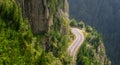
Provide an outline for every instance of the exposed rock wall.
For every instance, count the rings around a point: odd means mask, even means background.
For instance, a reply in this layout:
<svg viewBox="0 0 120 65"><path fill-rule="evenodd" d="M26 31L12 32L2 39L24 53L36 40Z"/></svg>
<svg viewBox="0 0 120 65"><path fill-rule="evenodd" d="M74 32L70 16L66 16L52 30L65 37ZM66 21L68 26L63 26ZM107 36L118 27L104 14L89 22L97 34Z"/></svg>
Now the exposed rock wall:
<svg viewBox="0 0 120 65"><path fill-rule="evenodd" d="M45 11L46 5L47 7L45 0L19 0L18 3L19 3L21 7L23 12L23 16L24 18L28 18L29 21L31 25L33 32L33 33L38 34L40 33L38 32L46 32L48 29L47 19L45 18L47 18L46 15L47 12Z"/></svg>
<svg viewBox="0 0 120 65"><path fill-rule="evenodd" d="M16 0L22 9L23 15L24 18L28 18L28 19L30 23L34 34L38 34L42 32L48 32L46 31L50 30L50 26L54 25L53 24L53 15L52 15L50 10L48 6L49 3L47 2L50 0ZM69 11L68 7L69 9L68 5L68 1L67 0L63 0L63 4L64 2L63 7L63 12L65 12L65 13L68 17L68 11L69 13L68 9ZM59 1L56 1L56 4L59 4L57 2Z"/></svg>
<svg viewBox="0 0 120 65"><path fill-rule="evenodd" d="M69 7L68 0L64 0L64 4L63 9L66 15L69 17Z"/></svg>

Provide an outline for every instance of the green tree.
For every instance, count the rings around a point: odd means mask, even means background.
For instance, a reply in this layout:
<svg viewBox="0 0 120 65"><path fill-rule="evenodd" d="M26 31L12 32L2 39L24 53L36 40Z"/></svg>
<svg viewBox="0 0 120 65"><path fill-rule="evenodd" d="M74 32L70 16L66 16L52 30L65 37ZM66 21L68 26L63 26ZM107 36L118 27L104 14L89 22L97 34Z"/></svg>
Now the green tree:
<svg viewBox="0 0 120 65"><path fill-rule="evenodd" d="M83 21L80 21L78 24L78 25L81 29L86 27L85 26L85 25Z"/></svg>
<svg viewBox="0 0 120 65"><path fill-rule="evenodd" d="M88 32L92 32L93 30L94 29L90 26L86 26L86 31Z"/></svg>
<svg viewBox="0 0 120 65"><path fill-rule="evenodd" d="M74 19L72 19L70 23L71 26L76 26L74 27L78 26L78 24L76 20Z"/></svg>

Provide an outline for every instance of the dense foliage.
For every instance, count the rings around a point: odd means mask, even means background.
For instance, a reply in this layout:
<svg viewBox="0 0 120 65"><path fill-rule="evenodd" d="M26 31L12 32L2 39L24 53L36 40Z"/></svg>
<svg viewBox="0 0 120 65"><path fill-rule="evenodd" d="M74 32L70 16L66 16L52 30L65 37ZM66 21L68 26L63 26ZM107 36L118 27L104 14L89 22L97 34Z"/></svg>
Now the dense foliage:
<svg viewBox="0 0 120 65"><path fill-rule="evenodd" d="M86 29L86 33L84 34L86 34L86 38L78 53L76 63L76 65L111 65L111 63L107 58L105 51L104 44L103 46L103 41L101 35L95 30L91 28L93 27L87 26L84 28Z"/></svg>
<svg viewBox="0 0 120 65"><path fill-rule="evenodd" d="M74 19L71 19L70 24L72 27L79 27L80 29L85 28L85 25L83 21L78 21Z"/></svg>
<svg viewBox="0 0 120 65"><path fill-rule="evenodd" d="M78 20L83 20L85 23L90 25L94 27L100 32L101 32L104 38L105 46L107 53L108 57L111 59L112 63L112 65L120 65L120 57L119 59L120 55L120 43L119 45L120 41L120 32L119 28L120 24L120 0L69 0L70 6L70 13L71 17L70 15L71 19L72 17L77 19Z"/></svg>
<svg viewBox="0 0 120 65"><path fill-rule="evenodd" d="M66 22L70 21L68 19L64 17L65 18L58 18L54 15L57 11L56 7L54 6L56 5L55 2L56 2L55 0L51 0L49 3L49 6L51 10L51 12L54 16L54 22L53 26L52 26L50 31L47 33L42 34L42 33L38 35L35 35L32 33L30 25L27 19L23 19L22 17L22 13L20 8L16 3L14 0L0 0L0 64L3 65L66 65L70 64L71 59L70 58L69 54L67 52L68 42L70 39L70 32L69 23ZM41 43L46 42L48 43L43 44ZM58 6L61 7L61 5ZM63 17L62 15L61 17ZM53 4L50 4L51 3Z"/></svg>
<svg viewBox="0 0 120 65"><path fill-rule="evenodd" d="M1 7L0 11L1 15L0 13L0 64L3 65L15 65L13 64L20 65L18 64L24 65L28 64L31 65L39 62L36 61L38 60L42 53L42 49L40 45L35 43L39 43L39 39L38 41L36 37L33 37L33 35L31 31L30 26L27 20L25 20L23 21L20 8L18 8L18 7L14 1L10 0L5 0L0 2L0 9Z"/></svg>

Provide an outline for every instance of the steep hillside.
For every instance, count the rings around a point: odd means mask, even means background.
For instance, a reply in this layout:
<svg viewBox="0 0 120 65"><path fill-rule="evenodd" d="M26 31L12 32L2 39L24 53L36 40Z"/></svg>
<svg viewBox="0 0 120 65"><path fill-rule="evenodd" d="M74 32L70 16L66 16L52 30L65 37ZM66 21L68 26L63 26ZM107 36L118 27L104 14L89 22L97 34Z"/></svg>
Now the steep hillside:
<svg viewBox="0 0 120 65"><path fill-rule="evenodd" d="M72 24L70 25L78 28L82 30L85 37L85 39L83 43L78 52L77 56L76 65L111 65L111 61L107 58L105 49L103 41L103 39L100 33L99 33L94 29L90 26L85 24L83 21L81 21L79 22L74 19L72 19L70 24Z"/></svg>
<svg viewBox="0 0 120 65"><path fill-rule="evenodd" d="M63 16L62 12L63 13L64 12L67 16L68 14L68 4L67 0L60 0L62 1L56 0L51 0L53 1L45 0L26 0L28 1L24 0L16 0L21 7L22 9L24 19L25 18L27 17L31 25L33 32L33 33L38 34L41 32L47 32L51 29L50 28L53 24L53 18L56 16L61 17L61 15ZM58 13L60 14L57 14Z"/></svg>
<svg viewBox="0 0 120 65"><path fill-rule="evenodd" d="M120 22L120 0L69 0L70 6L70 17L73 18L77 19L78 21L82 20L86 22L85 23L92 26L96 29L101 33L102 33L104 40L104 44L106 49L107 55L110 59L112 61L112 65L120 65L120 57L119 59L120 55L120 37L119 39L120 35L120 29L119 31Z"/></svg>
<svg viewBox="0 0 120 65"><path fill-rule="evenodd" d="M0 64L3 65L45 65L66 65L70 64L71 59L68 53L67 52L68 42L69 42L71 38L69 37L71 36L70 31L68 15L68 10L67 0L57 0L59 1L53 0L15 0L0 0Z"/></svg>
<svg viewBox="0 0 120 65"><path fill-rule="evenodd" d="M71 65L73 61L73 59L68 52L68 45L70 45L69 43L73 41L74 36L71 34L70 29L69 13L69 9L68 2L67 0L0 0L0 64L3 65ZM88 33L88 37L85 39L89 39L91 43L90 42L89 45L91 50L90 52L86 52L86 50L84 50L85 52L82 57L84 58L80 58L79 57L78 55L78 59L83 59L82 61L83 61L86 54L89 55L89 56L86 56L87 59L85 59L86 61L85 63L89 62L93 62L97 59L98 60L94 63L99 63L106 64L109 62L106 57L104 47L102 43L101 42L101 38L99 38L99 36L93 29L89 27L85 30L92 33ZM86 27L85 26L83 22L81 24L81 22L77 24L76 23L74 20L72 20L71 25L77 25L81 27L82 28ZM88 45L85 43L84 43L83 47L81 47L80 51L84 49L84 45ZM94 60L89 61L89 57L92 59L93 58ZM90 53L94 53L93 54L91 57L90 54ZM93 44L92 42L96 41ZM96 35L98 35L97 37L96 39ZM81 52L80 55L82 55Z"/></svg>
<svg viewBox="0 0 120 65"><path fill-rule="evenodd" d="M106 55L105 47L104 47L102 38L100 34L95 30L94 31L91 27L91 30L87 29L85 30L88 31L84 34L86 34L86 39L81 47L77 56L76 65L111 65L111 63L108 59Z"/></svg>

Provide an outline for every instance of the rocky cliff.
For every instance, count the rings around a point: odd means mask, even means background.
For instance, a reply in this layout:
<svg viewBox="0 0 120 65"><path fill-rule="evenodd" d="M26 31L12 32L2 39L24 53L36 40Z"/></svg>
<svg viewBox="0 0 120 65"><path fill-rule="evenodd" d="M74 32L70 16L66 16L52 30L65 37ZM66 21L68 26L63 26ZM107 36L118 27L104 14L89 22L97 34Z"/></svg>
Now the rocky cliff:
<svg viewBox="0 0 120 65"><path fill-rule="evenodd" d="M70 30L68 14L68 5L67 0L22 0L12 0L0 0L0 64L5 65L50 65L71 65L72 59L68 53L67 50L69 43L72 39L74 37L71 33L70 35ZM107 61L103 45L101 45L101 40L97 34L92 30L88 27L87 31L88 31L86 39L86 43L82 43L86 45L87 46L82 46L80 50L81 51L83 51L79 54L80 56L80 59L79 57L77 58L82 60L79 61L86 64L84 65L90 65L89 63L91 63L91 65L98 65L99 61L101 64L100 65L109 65L105 63L110 61ZM48 32L44 34L42 33L41 35L41 32ZM33 31L33 33L32 34L31 27ZM40 34L38 35L33 35L35 34ZM28 20L25 19L28 18ZM92 64L95 63L97 64ZM80 64L83 65L85 64ZM17 1L17 5L16 3ZM29 19L29 23L28 21ZM29 24L30 21L30 25Z"/></svg>
<svg viewBox="0 0 120 65"><path fill-rule="evenodd" d="M45 0L16 0L18 4L19 4L22 9L23 16L24 18L28 18L28 19L30 23L34 34L39 34L41 32L46 32L50 30L50 28L53 24L53 18L56 14L57 16L56 12L53 11L58 11L59 13L60 10L66 14L68 17L68 11L69 13L68 7L69 9L68 5L68 1L66 0L60 0L62 1L56 0L51 0L53 1ZM60 1L61 3L62 4L59 3Z"/></svg>
<svg viewBox="0 0 120 65"><path fill-rule="evenodd" d="M71 36L70 32L69 21L68 16L65 15L65 12L67 15L68 6L66 6L67 0L66 1L64 0L0 0L0 65L41 65L66 65L70 64L71 59L67 52L68 42L69 42L71 38L69 37ZM31 30L32 27L32 32ZM43 33L46 32L48 33Z"/></svg>

